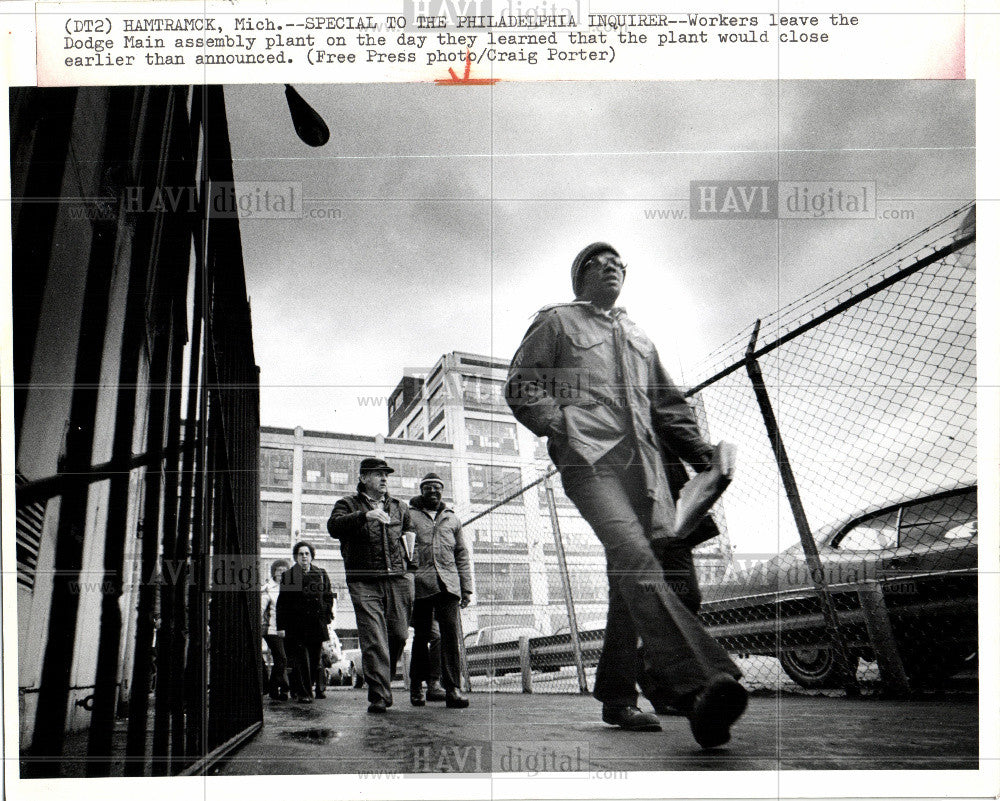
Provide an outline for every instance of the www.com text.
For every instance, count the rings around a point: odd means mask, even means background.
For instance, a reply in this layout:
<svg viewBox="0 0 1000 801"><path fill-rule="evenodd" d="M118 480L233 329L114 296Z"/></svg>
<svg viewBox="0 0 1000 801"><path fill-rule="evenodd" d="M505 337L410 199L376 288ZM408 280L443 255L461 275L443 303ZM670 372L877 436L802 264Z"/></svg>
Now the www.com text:
<svg viewBox="0 0 1000 801"><path fill-rule="evenodd" d="M76 205L68 207L68 215L71 220L94 222L115 222L119 217L119 207L113 202L95 203ZM344 219L344 213L342 209L337 207L315 207L302 209L297 217L315 220L340 221ZM252 216L256 218L267 219L269 214L241 213L237 215L244 218ZM294 219L295 216L284 215L278 219Z"/></svg>
<svg viewBox="0 0 1000 801"><path fill-rule="evenodd" d="M666 221L687 220L691 218L688 209L643 209L644 220L651 221ZM881 220L915 220L915 212L911 209L887 209L877 211L874 218Z"/></svg>

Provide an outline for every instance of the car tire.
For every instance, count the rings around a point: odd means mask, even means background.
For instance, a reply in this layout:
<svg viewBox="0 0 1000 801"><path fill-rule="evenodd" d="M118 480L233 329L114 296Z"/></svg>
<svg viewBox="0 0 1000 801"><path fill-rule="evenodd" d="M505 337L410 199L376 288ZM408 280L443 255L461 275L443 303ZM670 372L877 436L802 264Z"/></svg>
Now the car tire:
<svg viewBox="0 0 1000 801"><path fill-rule="evenodd" d="M843 685L835 670L833 654L830 648L822 646L816 647L783 650L779 652L779 661L786 674L797 684L806 689L820 689L839 688ZM848 654L849 667L856 673L860 657L855 654Z"/></svg>

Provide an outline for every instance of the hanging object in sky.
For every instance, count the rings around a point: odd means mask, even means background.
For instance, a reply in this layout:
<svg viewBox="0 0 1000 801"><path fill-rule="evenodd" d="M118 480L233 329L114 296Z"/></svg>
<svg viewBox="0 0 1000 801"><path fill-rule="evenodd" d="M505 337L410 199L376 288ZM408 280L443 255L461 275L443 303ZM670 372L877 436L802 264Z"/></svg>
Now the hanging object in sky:
<svg viewBox="0 0 1000 801"><path fill-rule="evenodd" d="M320 147L328 142L330 135L329 128L323 119L301 96L291 85L285 84L285 94L292 120L297 134L303 142L312 147Z"/></svg>

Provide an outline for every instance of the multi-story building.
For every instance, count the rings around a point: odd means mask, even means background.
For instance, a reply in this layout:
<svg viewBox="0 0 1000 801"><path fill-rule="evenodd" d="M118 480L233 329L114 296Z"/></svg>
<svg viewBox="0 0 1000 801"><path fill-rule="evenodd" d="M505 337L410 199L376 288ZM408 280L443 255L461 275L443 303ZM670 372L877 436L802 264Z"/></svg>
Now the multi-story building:
<svg viewBox="0 0 1000 801"><path fill-rule="evenodd" d="M405 375L388 398L388 434L372 437L263 427L261 434L261 552L265 565L277 557L289 558L293 542L303 538L315 544L318 563L329 571L337 592L336 627L343 640L357 635L338 545L326 533L326 521L337 498L355 491L360 460L366 456L383 457L397 472L390 476L390 492L403 500L417 494L419 480L426 472L435 471L446 480L446 495L463 521L474 567L475 599L462 615L465 632L488 626L529 626L550 634L567 625L566 596L558 562L546 481L536 483L552 468L543 441L516 422L502 395L509 362L459 351L443 355L426 373ZM606 614L607 584L603 551L597 539L564 494L557 475L549 481L570 578L570 587L578 621L582 627L601 627ZM699 548L698 560L707 578L721 559L720 542Z"/></svg>

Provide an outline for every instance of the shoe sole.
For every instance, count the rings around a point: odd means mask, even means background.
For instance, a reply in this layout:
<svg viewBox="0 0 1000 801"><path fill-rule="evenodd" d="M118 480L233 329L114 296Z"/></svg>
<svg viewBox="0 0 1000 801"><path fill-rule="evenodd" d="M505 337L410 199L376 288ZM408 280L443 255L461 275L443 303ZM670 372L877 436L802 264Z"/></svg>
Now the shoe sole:
<svg viewBox="0 0 1000 801"><path fill-rule="evenodd" d="M423 700L411 699L411 704L416 707L421 707L425 706L425 701Z"/></svg>
<svg viewBox="0 0 1000 801"><path fill-rule="evenodd" d="M652 723L637 725L628 725L617 723L613 723L608 721L604 721L606 724L618 727L625 731L636 732L657 732L662 731L662 726L657 723Z"/></svg>
<svg viewBox="0 0 1000 801"><path fill-rule="evenodd" d="M690 718L691 730L697 743L704 749L719 747L730 740L730 727L736 722L746 709L748 698L746 690L733 678L727 676L711 681Z"/></svg>
<svg viewBox="0 0 1000 801"><path fill-rule="evenodd" d="M606 724L618 727L626 731L643 732L655 732L662 731L662 726L657 722L653 721L643 724L635 724L631 725L607 720L602 714L602 721Z"/></svg>

